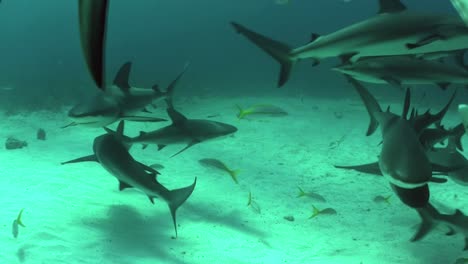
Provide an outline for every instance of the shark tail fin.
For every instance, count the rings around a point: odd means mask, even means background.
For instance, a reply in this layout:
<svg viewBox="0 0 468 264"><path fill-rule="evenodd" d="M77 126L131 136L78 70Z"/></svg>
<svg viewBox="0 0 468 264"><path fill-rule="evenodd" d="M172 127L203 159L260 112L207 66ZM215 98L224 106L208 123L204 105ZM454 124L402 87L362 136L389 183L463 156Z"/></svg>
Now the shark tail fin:
<svg viewBox="0 0 468 264"><path fill-rule="evenodd" d="M348 76L347 78L349 82L353 85L356 90L361 98L368 112L370 119L370 121L368 129L366 133L366 137L371 135L375 132L379 125L379 124L375 116L376 111L377 112L382 112L382 110L379 104L373 95L359 82L353 78Z"/></svg>
<svg viewBox="0 0 468 264"><path fill-rule="evenodd" d="M177 85L179 81L183 76L187 70L190 64L191 63L187 62L184 67L183 69L175 79L169 84L165 93L166 95L166 101L170 107L173 107L172 100L175 88Z"/></svg>
<svg viewBox="0 0 468 264"><path fill-rule="evenodd" d="M413 236L411 239L411 242L417 241L425 237L429 232L435 228L436 222L433 215L435 214L439 214L439 213L431 204L427 204L425 207L419 208L416 209L422 221L417 231Z"/></svg>
<svg viewBox="0 0 468 264"><path fill-rule="evenodd" d="M194 183L189 186L182 188L169 191L168 195L167 200L174 226L176 237L178 236L177 231L176 216L176 212L179 207L187 200L192 193L195 187L197 179L195 177Z"/></svg>
<svg viewBox="0 0 468 264"><path fill-rule="evenodd" d="M261 49L271 56L277 61L281 64L280 73L278 83L278 87L282 86L288 81L290 74L292 68L296 59L293 59L290 54L291 48L285 44L275 40L269 38L258 33L254 32L243 26L235 22L231 22L231 24L235 29L239 33L243 35Z"/></svg>
<svg viewBox="0 0 468 264"><path fill-rule="evenodd" d="M465 129L462 123L459 124L452 129L451 128L452 134L448 139L448 147L452 149L458 149L462 151L464 150L461 141L461 139L465 133Z"/></svg>

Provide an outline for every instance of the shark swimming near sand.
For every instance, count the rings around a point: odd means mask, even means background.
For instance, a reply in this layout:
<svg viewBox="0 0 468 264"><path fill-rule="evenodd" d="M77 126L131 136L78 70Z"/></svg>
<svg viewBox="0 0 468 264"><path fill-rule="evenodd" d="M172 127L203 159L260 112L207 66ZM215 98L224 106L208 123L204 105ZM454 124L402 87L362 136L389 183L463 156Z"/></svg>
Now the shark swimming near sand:
<svg viewBox="0 0 468 264"><path fill-rule="evenodd" d="M126 142L132 144L139 143L144 144L144 148L148 144L157 144L159 150L169 145L176 144L186 144L186 147L175 153L172 157L177 155L191 147L202 142L235 133L238 129L234 126L221 122L202 119L190 119L185 116L174 108L171 101L167 99L169 107L167 108L167 112L172 122L172 124L154 131L148 132L140 132L139 136L127 139Z"/></svg>
<svg viewBox="0 0 468 264"><path fill-rule="evenodd" d="M80 37L82 49L86 64L91 75L98 88L105 90L105 85L104 67L105 61L105 45L107 17L109 2L108 0L78 0L78 10Z"/></svg>
<svg viewBox="0 0 468 264"><path fill-rule="evenodd" d="M153 86L151 89L147 88L142 88L132 87L129 83L129 77L132 63L128 62L121 66L114 80L113 85L104 92L100 92L95 96L87 100L82 102L75 106L69 111L68 116L74 122L64 127L76 125L83 125L97 127L103 127L120 120L144 122L156 122L167 121L166 119L148 116L147 106L161 100L169 98L173 96L174 90L181 78L187 70L188 63L184 68L182 72L169 84L165 92L160 91L157 85Z"/></svg>
<svg viewBox="0 0 468 264"><path fill-rule="evenodd" d="M420 240L433 230L434 230L437 225L442 224L446 225L450 230L448 236L456 233L460 233L464 235L464 241L465 243L463 251L468 251L468 216L464 215L460 210L456 209L454 214L443 214L438 211L432 204L428 204L421 208L416 209L422 221L417 231L411 239L411 241L416 241Z"/></svg>
<svg viewBox="0 0 468 264"><path fill-rule="evenodd" d="M407 89L403 111L401 116L392 113L388 110L384 112L374 97L369 93L367 89L356 80L349 78L351 82L363 101L371 119L371 123L369 127L367 135L372 134L379 124L381 126L382 138L382 147L378 161L380 170L402 202L410 207L415 208L423 207L428 203L430 194L428 184L433 179L431 163L419 138L420 126L424 128L435 122L431 116L430 121L424 120L430 117L427 113L423 115L419 119L413 114L409 121L406 119L409 112L410 102L410 94L409 89ZM443 109L447 109L454 97L453 95L446 107ZM439 120L443 117L439 116Z"/></svg>
<svg viewBox="0 0 468 264"><path fill-rule="evenodd" d="M159 173L154 169L135 160L128 151L129 146L122 142L124 126L124 121L120 121L116 132L106 128L107 133L103 135L96 137L93 144L93 148L94 154L65 162L61 164L65 164L89 161L94 161L100 163L102 167L119 180L119 190L123 190L127 188L135 188L145 193L153 204L155 197L161 197L167 204L170 210L175 231L177 237L176 211L188 198L192 193L195 187L196 181L196 177L192 184L186 187L178 189L170 190L165 187L158 181L157 177Z"/></svg>
<svg viewBox="0 0 468 264"><path fill-rule="evenodd" d="M377 15L357 23L345 27L327 35L320 36L314 33L310 42L303 46L292 48L283 43L257 33L238 23L230 22L236 31L245 37L281 64L278 86L283 86L288 80L292 69L297 60L310 59L314 61L314 65L318 64L320 60L331 57L339 57L346 62L354 62L363 57L370 56L383 56L417 54L446 51L459 50L468 48L468 29L460 18L456 16L418 13L410 11L398 0L379 0L380 8Z"/></svg>

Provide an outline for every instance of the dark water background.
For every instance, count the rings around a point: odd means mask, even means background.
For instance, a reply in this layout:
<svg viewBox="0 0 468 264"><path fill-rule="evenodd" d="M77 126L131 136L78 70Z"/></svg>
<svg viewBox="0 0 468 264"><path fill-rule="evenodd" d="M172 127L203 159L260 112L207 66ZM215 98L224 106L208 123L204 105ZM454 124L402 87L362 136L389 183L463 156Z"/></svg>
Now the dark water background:
<svg viewBox="0 0 468 264"><path fill-rule="evenodd" d="M164 87L182 68L187 61L191 62L190 70L184 78L184 83L178 92L183 95L251 95L297 93L304 93L316 96L347 96L350 92L349 86L339 74L330 71L329 67L337 63L335 59L326 60L318 67L312 68L309 61L300 62L294 70L290 82L284 87L287 91L277 90L276 84L279 67L277 63L267 55L234 31L228 22L236 21L272 38L283 41L294 47L305 44L309 39L312 32L325 34L376 14L377 0L354 0L348 3L337 0L291 0L289 5L277 5L274 0L151 0L112 0L110 4L106 67L106 77L109 83L120 65L129 60L133 61L132 84L136 86L150 86L157 82ZM96 91L84 66L78 34L77 0L3 0L0 6L0 87L11 86L12 90L0 89L0 109L55 109L64 104L71 104ZM405 1L409 8L423 11L456 14L449 0Z"/></svg>

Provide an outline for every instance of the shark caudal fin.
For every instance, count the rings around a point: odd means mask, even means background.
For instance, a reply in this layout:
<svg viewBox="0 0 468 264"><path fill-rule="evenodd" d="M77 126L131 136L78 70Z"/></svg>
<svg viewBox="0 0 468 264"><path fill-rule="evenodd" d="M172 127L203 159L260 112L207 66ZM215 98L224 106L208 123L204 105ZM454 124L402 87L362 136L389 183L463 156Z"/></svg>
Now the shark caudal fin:
<svg viewBox="0 0 468 264"><path fill-rule="evenodd" d="M197 179L195 177L194 183L189 186L182 188L169 191L168 196L166 199L167 202L169 207L175 231L176 237L178 236L177 229L176 216L176 212L179 207L187 200L192 193L195 187Z"/></svg>
<svg viewBox="0 0 468 264"><path fill-rule="evenodd" d="M172 99L174 92L175 88L177 85L179 81L183 76L187 70L190 64L191 63L187 62L184 67L183 69L175 79L169 84L165 93L167 100L170 100L172 103Z"/></svg>
<svg viewBox="0 0 468 264"><path fill-rule="evenodd" d="M243 35L261 49L267 53L280 63L281 66L279 79L278 82L278 87L282 86L289 80L290 73L295 61L290 55L291 48L285 44L275 40L269 38L258 33L254 32L239 24L231 21L231 25L235 28L235 30L239 33Z"/></svg>
<svg viewBox="0 0 468 264"><path fill-rule="evenodd" d="M421 223L417 231L413 236L411 239L411 242L417 241L425 237L430 231L434 229L437 223L437 222L434 216L439 214L439 213L430 203L425 206L426 207L418 208L416 209L418 213L421 218Z"/></svg>
<svg viewBox="0 0 468 264"><path fill-rule="evenodd" d="M382 110L379 104L373 95L359 82L353 78L351 77L347 77L348 81L351 83L358 93L362 100L369 114L370 119L370 123L366 134L367 136L371 135L375 132L379 125L379 124L375 116L376 111L377 112L382 112Z"/></svg>

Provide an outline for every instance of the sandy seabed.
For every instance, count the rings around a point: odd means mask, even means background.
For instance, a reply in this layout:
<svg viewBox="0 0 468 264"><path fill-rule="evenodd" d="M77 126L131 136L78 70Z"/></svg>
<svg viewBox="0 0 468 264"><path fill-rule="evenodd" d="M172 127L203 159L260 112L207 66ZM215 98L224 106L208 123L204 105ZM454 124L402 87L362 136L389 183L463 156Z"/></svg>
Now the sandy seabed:
<svg viewBox="0 0 468 264"><path fill-rule="evenodd" d="M365 264L406 263L452 263L463 254L463 237L459 235L449 237L444 235L444 229L438 229L419 242L408 242L420 220L415 212L404 205L393 195L389 204L373 202L375 196L393 194L385 178L356 172L334 169L333 164L359 164L375 161L379 152L380 131L371 137L365 137L369 117L359 98L355 97L343 100L288 97L256 98L203 98L177 101L178 109L189 118L204 118L230 123L239 128L235 135L199 144L173 158L168 158L184 146L170 146L158 152L154 145L143 150L137 145L130 150L136 159L146 164L164 164L159 180L171 189L190 185L196 176L198 180L193 194L178 211L178 238L173 240L174 232L167 205L157 198L152 205L146 196L135 190L118 191L118 182L97 163L83 163L60 165L60 162L91 154L93 138L105 132L99 128L75 127L60 129L68 121L66 115L43 112L4 116L0 138L14 136L30 143L26 148L0 151L1 167L0 197L3 209L0 215L0 263L117 263L121 264L170 263L346 263ZM468 188L450 182L431 185L431 195L434 203L468 212ZM268 102L283 108L290 114L283 117L258 117L237 121L235 104L248 105ZM240 169L237 186L225 172L201 166L197 161L203 158L218 158L234 169ZM136 136L140 130L149 131L168 124L145 124L126 122L126 135ZM12 236L12 222L23 207L24 228L20 228L17 239ZM330 207L336 210L337 215L321 215L309 220L313 205L321 209ZM297 198L299 188L322 195L327 202L320 202L308 197ZM452 126L459 122L454 109L444 118L444 124ZM259 213L246 205L249 191L260 208ZM38 127L47 131L47 141L35 140ZM401 104L391 107L400 113ZM284 216L293 216L294 221L285 220Z"/></svg>

